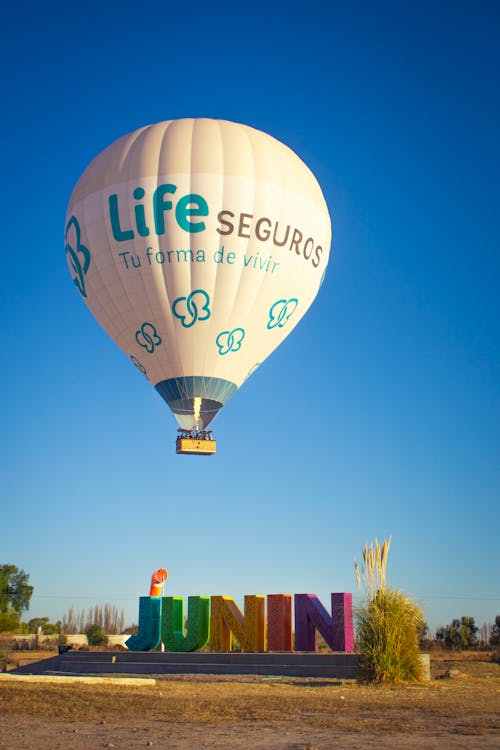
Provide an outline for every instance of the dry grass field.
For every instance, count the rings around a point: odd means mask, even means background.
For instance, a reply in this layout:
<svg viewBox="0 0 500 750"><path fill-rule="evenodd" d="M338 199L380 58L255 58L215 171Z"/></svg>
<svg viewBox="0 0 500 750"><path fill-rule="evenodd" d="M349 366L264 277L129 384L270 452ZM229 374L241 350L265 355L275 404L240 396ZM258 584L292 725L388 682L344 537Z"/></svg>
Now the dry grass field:
<svg viewBox="0 0 500 750"><path fill-rule="evenodd" d="M500 748L500 666L490 660L487 654L471 656L447 655L432 660L433 678L430 683L393 687L362 686L355 683L311 678L176 676L160 679L152 686L87 685L0 682L0 748L88 750L95 748L120 748L125 750L148 747L193 750L199 748L220 748L278 750L360 750L387 748L438 750L479 748L486 750ZM453 677L445 676L451 667Z"/></svg>

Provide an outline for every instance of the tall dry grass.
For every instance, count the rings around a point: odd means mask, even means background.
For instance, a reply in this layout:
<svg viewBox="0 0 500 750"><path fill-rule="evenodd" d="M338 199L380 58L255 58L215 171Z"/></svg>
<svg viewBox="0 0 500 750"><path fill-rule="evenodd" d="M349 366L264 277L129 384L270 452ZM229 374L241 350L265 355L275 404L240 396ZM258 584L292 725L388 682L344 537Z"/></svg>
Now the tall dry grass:
<svg viewBox="0 0 500 750"><path fill-rule="evenodd" d="M371 545L365 544L363 548L363 563L361 569L355 559L355 572L359 589L365 588L365 598L355 611L356 635L356 649L360 654L360 680L365 681L383 683L393 683L415 681L423 679L419 645L419 628L424 620L422 610L403 592L387 587L386 579L387 561L391 542L390 538L380 545L377 540Z"/></svg>

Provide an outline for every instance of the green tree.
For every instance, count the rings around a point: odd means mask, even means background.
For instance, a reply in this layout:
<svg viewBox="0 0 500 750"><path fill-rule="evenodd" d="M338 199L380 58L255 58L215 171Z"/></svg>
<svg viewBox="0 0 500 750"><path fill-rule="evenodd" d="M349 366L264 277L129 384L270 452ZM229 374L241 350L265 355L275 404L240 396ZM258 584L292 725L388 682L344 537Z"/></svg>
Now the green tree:
<svg viewBox="0 0 500 750"><path fill-rule="evenodd" d="M473 617L464 616L459 619L454 619L449 625L439 628L436 632L436 638L437 642L442 644L446 649L455 650L460 650L474 647L477 643L477 634L478 630Z"/></svg>
<svg viewBox="0 0 500 750"><path fill-rule="evenodd" d="M4 564L0 566L0 613L8 613L12 610L19 615L22 611L28 609L33 590L33 586L29 585L29 575L12 564Z"/></svg>
<svg viewBox="0 0 500 750"><path fill-rule="evenodd" d="M490 640L490 646L500 646L500 615L497 615L495 619L495 623L492 628Z"/></svg>
<svg viewBox="0 0 500 750"><path fill-rule="evenodd" d="M430 650L432 646L432 640L427 622L423 620L418 624L417 629L419 640L419 648L424 651Z"/></svg>
<svg viewBox="0 0 500 750"><path fill-rule="evenodd" d="M0 633L16 633L23 632L23 625L20 621L19 615L12 610L8 612L0 612Z"/></svg>
<svg viewBox="0 0 500 750"><path fill-rule="evenodd" d="M38 628L41 627L43 635L47 635L60 634L61 630L61 622L51 623L48 617L40 617L38 618L33 618L28 621L27 626L29 630L29 633L35 634L38 632Z"/></svg>
<svg viewBox="0 0 500 750"><path fill-rule="evenodd" d="M94 646L103 645L107 644L108 639L106 634L103 628L96 624L94 624L87 627L86 631L87 638L89 645Z"/></svg>

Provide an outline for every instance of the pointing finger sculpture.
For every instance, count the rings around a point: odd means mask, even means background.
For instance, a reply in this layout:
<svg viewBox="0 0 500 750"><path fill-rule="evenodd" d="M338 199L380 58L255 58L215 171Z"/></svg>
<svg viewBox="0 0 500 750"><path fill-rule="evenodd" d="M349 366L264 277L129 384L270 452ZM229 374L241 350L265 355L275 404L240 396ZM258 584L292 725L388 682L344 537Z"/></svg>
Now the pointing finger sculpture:
<svg viewBox="0 0 500 750"><path fill-rule="evenodd" d="M206 438L205 428L246 379L292 331L316 297L328 262L331 234L329 213L319 185L309 168L287 147L267 134L244 125L212 119L181 119L146 126L116 141L92 161L73 190L67 213L65 239L67 261L75 286L98 321L166 401L184 432L196 431Z"/></svg>

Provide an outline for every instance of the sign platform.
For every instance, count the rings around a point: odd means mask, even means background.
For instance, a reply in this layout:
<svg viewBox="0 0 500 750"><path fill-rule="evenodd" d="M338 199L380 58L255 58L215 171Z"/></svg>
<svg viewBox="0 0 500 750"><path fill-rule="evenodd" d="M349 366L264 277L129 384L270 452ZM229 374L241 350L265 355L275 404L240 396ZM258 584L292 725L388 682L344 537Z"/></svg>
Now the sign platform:
<svg viewBox="0 0 500 750"><path fill-rule="evenodd" d="M14 674L87 675L158 675L175 674L258 675L304 677L317 677L341 679L357 679L359 655L350 653L280 652L251 653L247 652L194 652L188 653L158 652L140 652L118 651L114 652L68 651L67 653L27 665L14 670Z"/></svg>

